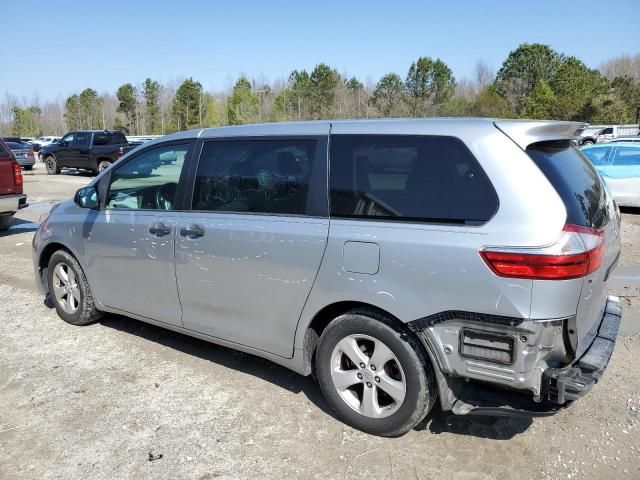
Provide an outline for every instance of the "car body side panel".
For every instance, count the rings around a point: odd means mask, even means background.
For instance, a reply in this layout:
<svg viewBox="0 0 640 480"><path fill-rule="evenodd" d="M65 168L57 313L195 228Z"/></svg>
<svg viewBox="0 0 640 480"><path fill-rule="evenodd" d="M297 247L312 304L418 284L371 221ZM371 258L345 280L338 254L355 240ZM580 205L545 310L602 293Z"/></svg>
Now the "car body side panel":
<svg viewBox="0 0 640 480"><path fill-rule="evenodd" d="M307 325L322 308L334 302L355 301L371 304L387 311L405 323L446 310L464 310L473 312L530 319L533 281L524 279L509 279L495 276L481 258L477 250L490 246L536 246L552 244L559 238L566 219L566 209L558 194L523 150L490 123L480 122L459 131L447 128L447 122L430 125L417 125L408 130L401 125L382 122L384 134L435 135L452 135L462 139L480 163L494 185L500 204L495 216L482 226L463 226L353 220L331 218L329 241L317 280L304 311L296 335L296 348L302 348ZM380 246L380 269L375 275L352 273L344 270L342 256L345 243L350 241L373 242ZM572 288L570 297L557 309L550 308L545 312L551 318L557 318L576 309L581 289ZM367 122L333 126L332 133L374 134L379 132Z"/></svg>

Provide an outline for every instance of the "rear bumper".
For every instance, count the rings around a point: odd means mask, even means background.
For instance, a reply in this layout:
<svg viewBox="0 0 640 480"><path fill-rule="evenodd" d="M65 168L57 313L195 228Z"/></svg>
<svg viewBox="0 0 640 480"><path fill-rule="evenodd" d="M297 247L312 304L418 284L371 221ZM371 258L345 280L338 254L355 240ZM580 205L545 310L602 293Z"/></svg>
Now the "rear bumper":
<svg viewBox="0 0 640 480"><path fill-rule="evenodd" d="M23 194L18 195L12 195L0 196L0 214L14 212L20 209L28 207L27 196Z"/></svg>
<svg viewBox="0 0 640 480"><path fill-rule="evenodd" d="M31 166L35 165L35 157L19 157L21 158L16 158L16 160L19 164L21 166Z"/></svg>
<svg viewBox="0 0 640 480"><path fill-rule="evenodd" d="M580 398L590 391L592 387L602 376L607 367L617 339L622 312L621 306L617 297L608 297L604 315L598 328L598 333L590 347L579 360L569 367L561 368L551 368L546 370L543 375L543 387L544 397L553 403L561 405Z"/></svg>
<svg viewBox="0 0 640 480"><path fill-rule="evenodd" d="M507 385L498 385L479 381L463 382L450 377L443 379L448 385L444 388L440 386L441 401L445 410L452 410L455 414L464 415L541 416L550 415L565 406L587 394L602 376L608 365L617 339L622 313L621 306L618 297L608 297L603 316L598 326L596 335L591 345L582 356L567 367L559 368L547 368L542 372L540 395L535 397L537 402L520 389L509 389ZM448 389L449 395L443 395Z"/></svg>

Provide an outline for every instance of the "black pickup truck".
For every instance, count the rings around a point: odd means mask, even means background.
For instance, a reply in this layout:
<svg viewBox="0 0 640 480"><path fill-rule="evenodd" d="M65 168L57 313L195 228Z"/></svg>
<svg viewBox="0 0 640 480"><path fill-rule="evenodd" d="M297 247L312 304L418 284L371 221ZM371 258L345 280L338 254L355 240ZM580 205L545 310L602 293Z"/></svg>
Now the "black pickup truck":
<svg viewBox="0 0 640 480"><path fill-rule="evenodd" d="M113 130L91 130L89 131L79 131L67 133L57 142L42 147L39 152L39 157L44 161L48 174L53 175L59 174L62 168L71 168L88 170L97 173L107 168L135 146L129 145L125 136L122 132Z"/></svg>

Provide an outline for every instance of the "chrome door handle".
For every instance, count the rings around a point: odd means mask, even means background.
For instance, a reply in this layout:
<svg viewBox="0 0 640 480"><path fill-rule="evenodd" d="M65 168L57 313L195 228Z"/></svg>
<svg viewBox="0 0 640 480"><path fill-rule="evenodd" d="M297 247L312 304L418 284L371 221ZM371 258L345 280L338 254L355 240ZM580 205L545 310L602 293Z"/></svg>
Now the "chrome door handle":
<svg viewBox="0 0 640 480"><path fill-rule="evenodd" d="M193 238L202 237L205 233L203 229L199 225L195 224L191 224L186 227L180 228L180 235L186 237Z"/></svg>
<svg viewBox="0 0 640 480"><path fill-rule="evenodd" d="M148 231L152 234L158 236L163 236L171 234L172 230L169 226L168 228L164 223L160 222L156 222L156 223L151 224Z"/></svg>

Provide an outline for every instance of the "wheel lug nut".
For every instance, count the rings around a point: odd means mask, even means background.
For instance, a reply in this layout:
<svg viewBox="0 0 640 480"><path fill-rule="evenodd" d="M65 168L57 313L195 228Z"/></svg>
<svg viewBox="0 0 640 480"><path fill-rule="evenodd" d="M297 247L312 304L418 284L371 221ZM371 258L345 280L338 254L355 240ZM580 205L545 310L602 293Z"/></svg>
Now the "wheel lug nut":
<svg viewBox="0 0 640 480"><path fill-rule="evenodd" d="M380 382L380 378L377 376L376 375L375 380L378 384Z"/></svg>
<svg viewBox="0 0 640 480"><path fill-rule="evenodd" d="M362 374L360 373L358 373L357 376L358 379L362 379Z"/></svg>
<svg viewBox="0 0 640 480"><path fill-rule="evenodd" d="M376 369L375 365L371 365L370 368L372 371L375 371Z"/></svg>
<svg viewBox="0 0 640 480"><path fill-rule="evenodd" d="M365 364L364 363L360 363L360 368L365 368Z"/></svg>
<svg viewBox="0 0 640 480"><path fill-rule="evenodd" d="M372 386L373 385L369 382L366 383L366 384L368 388L371 388Z"/></svg>

